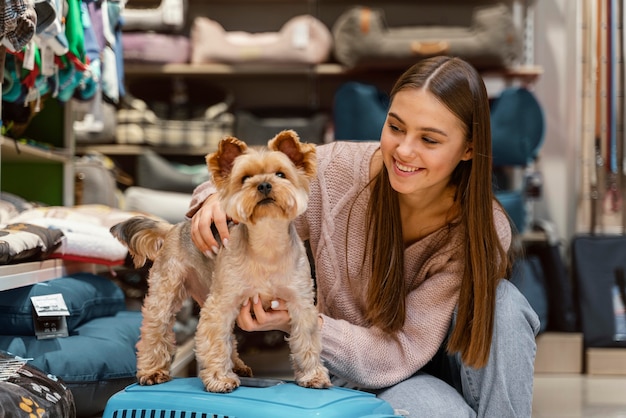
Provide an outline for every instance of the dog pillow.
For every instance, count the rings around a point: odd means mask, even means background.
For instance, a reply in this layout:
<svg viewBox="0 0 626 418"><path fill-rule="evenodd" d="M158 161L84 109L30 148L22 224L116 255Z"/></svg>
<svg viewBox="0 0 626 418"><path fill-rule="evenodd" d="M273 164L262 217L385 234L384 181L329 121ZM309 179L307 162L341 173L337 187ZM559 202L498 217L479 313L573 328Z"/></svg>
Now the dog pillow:
<svg viewBox="0 0 626 418"><path fill-rule="evenodd" d="M494 5L474 8L470 27L435 25L387 28L382 10L358 6L350 9L340 16L333 27L333 33L335 45L335 58L347 67L364 66L409 64L426 57L438 55L451 55L465 59L479 68L510 66L521 54L521 39L514 23L510 9L503 2Z"/></svg>
<svg viewBox="0 0 626 418"><path fill-rule="evenodd" d="M320 21L311 15L301 15L292 18L283 25L279 32L251 33L238 31L227 32L218 22L205 17L198 17L194 20L191 35L192 52L191 59L192 64L215 62L231 63L231 64L252 62L259 63L276 63L291 64L296 63L315 64L327 61L332 49L332 36L329 29Z"/></svg>

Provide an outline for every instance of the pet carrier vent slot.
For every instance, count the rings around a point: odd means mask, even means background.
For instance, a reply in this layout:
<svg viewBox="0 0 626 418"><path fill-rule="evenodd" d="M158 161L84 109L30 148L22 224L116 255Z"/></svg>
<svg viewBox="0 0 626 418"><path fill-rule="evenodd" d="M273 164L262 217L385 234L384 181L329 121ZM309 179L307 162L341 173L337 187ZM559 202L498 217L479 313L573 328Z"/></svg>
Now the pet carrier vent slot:
<svg viewBox="0 0 626 418"><path fill-rule="evenodd" d="M169 410L147 409L128 409L124 410L117 410L113 412L112 418L237 418L233 416L187 411Z"/></svg>

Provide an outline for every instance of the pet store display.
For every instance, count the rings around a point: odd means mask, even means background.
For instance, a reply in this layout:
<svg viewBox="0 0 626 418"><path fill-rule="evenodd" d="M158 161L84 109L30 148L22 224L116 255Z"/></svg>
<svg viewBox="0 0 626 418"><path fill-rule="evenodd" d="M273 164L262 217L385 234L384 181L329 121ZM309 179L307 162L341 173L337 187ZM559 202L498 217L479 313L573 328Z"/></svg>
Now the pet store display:
<svg viewBox="0 0 626 418"><path fill-rule="evenodd" d="M623 133L620 128L625 116L623 95L618 95L619 69L623 64L624 44L617 45L617 29L618 13L612 9L611 2L585 2L582 12L584 21L589 24L584 39L586 61L583 66L583 88L590 93L583 98L583 130L582 167L586 172L583 199L579 213L586 215L581 230L572 238L570 246L574 288L582 333L585 347L626 347L626 208L623 201L626 194L625 155Z"/></svg>
<svg viewBox="0 0 626 418"><path fill-rule="evenodd" d="M450 55L460 57L480 68L504 67L515 63L521 56L521 35L514 22L510 8L502 2L487 6L475 6L471 22L467 27L438 25L433 24L392 27L388 27L383 9L360 6L353 7L339 17L332 28L335 58L341 63L349 67L366 66L398 66L407 65L419 59L437 55Z"/></svg>
<svg viewBox="0 0 626 418"><path fill-rule="evenodd" d="M289 340L296 384L312 388L327 388L331 386L328 371L322 363L317 309L314 304L314 289L306 250L295 229L293 220L305 211L308 203L308 184L316 174L316 151L314 145L301 143L295 131L283 131L270 140L265 151L259 151L232 137L222 139L217 151L207 156L207 163L216 187L222 197L226 210L237 224L230 229L230 240L214 258L203 255L191 241L190 220L173 225L144 217L135 217L112 227L110 232L128 247L136 266L142 266L148 258L153 261L148 281L149 291L142 309L144 319L138 349L137 377L140 384L149 385L170 381L173 314L179 309L181 296L191 295L202 308L196 333L195 352L200 369L198 374L208 392L231 392L241 384L239 376L250 377L253 371L239 357L233 330L242 302L251 299L269 309L276 297L285 300L293 325Z"/></svg>
<svg viewBox="0 0 626 418"><path fill-rule="evenodd" d="M3 104L2 108L3 134L12 138L20 139L37 114L52 101L64 104L75 100L81 103L89 116L77 128L77 133L97 137L101 136L103 128L111 125L106 114L107 108L102 101L117 103L124 94L124 87L120 71L122 60L120 46L115 40L119 32L115 30L121 2L110 2L90 2L51 0L35 2L38 18L38 30L27 45L18 48L14 46L6 48L2 94Z"/></svg>
<svg viewBox="0 0 626 418"><path fill-rule="evenodd" d="M138 338L141 319L140 312L125 311L125 297L120 288L109 279L89 273L75 273L51 281L4 291L0 293L0 309L2 321L0 328L0 349L25 359L31 359L28 363L50 375L58 376L72 393L76 408L76 416L89 416L102 411L109 397L135 381L136 358L134 345ZM70 314L67 318L67 329L69 336L50 339L40 339L34 334L31 296L61 294ZM63 414L49 416L69 416Z"/></svg>
<svg viewBox="0 0 626 418"><path fill-rule="evenodd" d="M290 19L276 32L251 33L240 31L227 31L217 22L207 17L198 17L194 20L191 32L191 43L192 47L191 64L210 63L228 63L232 64L245 63L290 64L317 64L327 60L332 50L332 36L329 29L323 23L313 16L309 15L300 15Z"/></svg>

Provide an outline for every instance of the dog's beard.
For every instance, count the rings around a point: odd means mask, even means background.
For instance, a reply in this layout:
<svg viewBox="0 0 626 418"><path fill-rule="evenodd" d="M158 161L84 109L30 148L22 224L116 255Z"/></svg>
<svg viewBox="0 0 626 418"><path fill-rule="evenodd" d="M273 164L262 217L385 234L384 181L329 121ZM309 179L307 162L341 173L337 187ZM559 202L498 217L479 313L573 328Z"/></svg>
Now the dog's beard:
<svg viewBox="0 0 626 418"><path fill-rule="evenodd" d="M257 191L255 185L246 186L235 193L231 196L225 196L224 203L226 213L232 214L233 219L238 222L247 223L255 223L259 220L265 218L282 219L292 220L305 211L308 200L308 196L306 190L298 189L290 183L284 184L277 182L272 184L272 191L266 196Z"/></svg>

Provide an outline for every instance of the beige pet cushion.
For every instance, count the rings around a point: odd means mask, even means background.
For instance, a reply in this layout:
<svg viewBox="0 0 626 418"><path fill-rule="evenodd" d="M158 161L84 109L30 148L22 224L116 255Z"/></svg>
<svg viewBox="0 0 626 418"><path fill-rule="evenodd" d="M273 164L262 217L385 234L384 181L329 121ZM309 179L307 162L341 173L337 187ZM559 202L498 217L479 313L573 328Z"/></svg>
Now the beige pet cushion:
<svg viewBox="0 0 626 418"><path fill-rule="evenodd" d="M333 27L334 46L335 59L348 67L367 66L395 65L414 62L419 59L437 55L449 55L463 58L480 68L499 67L511 65L521 56L521 37L515 25L509 7L502 3L474 8L471 25L467 27L453 26L443 26L387 27L382 10L358 6L350 9L340 16Z"/></svg>
<svg viewBox="0 0 626 418"><path fill-rule="evenodd" d="M317 64L327 60L332 50L332 35L329 30L322 22L310 15L300 15L288 20L278 32L251 33L239 31L228 32L217 22L205 17L198 17L194 20L191 32L191 38L192 50L191 63L208 63L212 62L236 64L241 63L276 63L289 64L294 63Z"/></svg>

